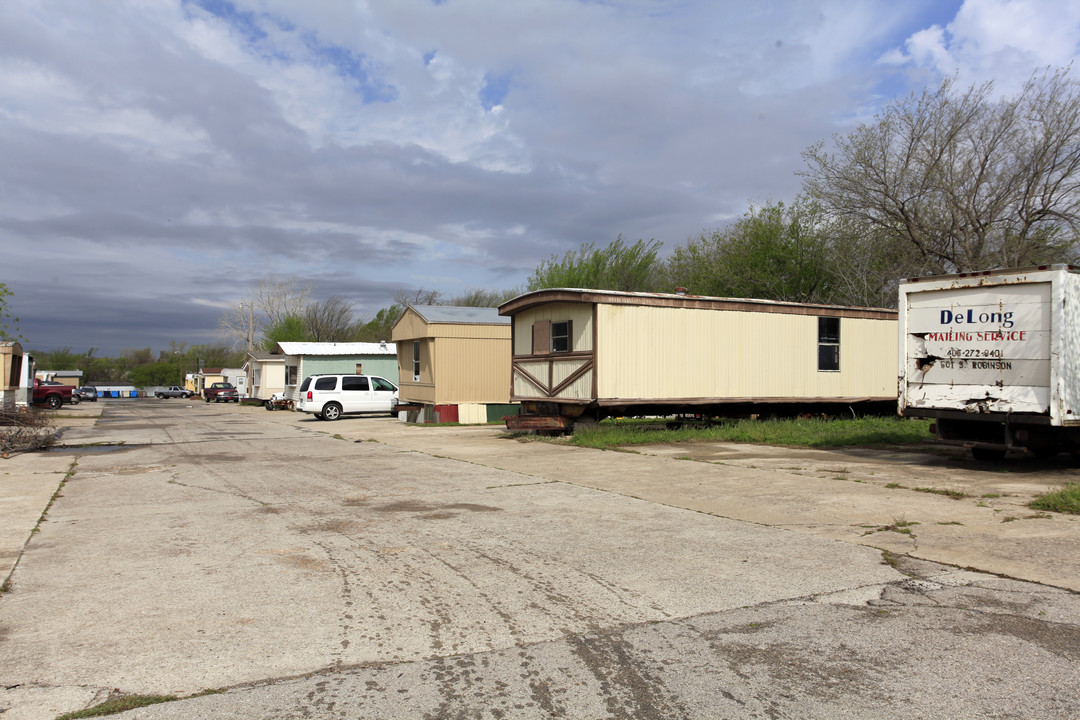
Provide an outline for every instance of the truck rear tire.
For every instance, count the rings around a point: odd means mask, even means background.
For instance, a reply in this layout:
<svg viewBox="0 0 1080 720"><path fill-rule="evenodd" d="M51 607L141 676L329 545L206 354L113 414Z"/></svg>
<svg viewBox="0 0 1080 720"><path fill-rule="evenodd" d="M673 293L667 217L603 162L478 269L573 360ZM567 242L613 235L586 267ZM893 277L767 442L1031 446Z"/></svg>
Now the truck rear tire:
<svg viewBox="0 0 1080 720"><path fill-rule="evenodd" d="M53 394L47 396L44 401L44 405L49 409L55 410L60 408L63 403L62 397L58 395Z"/></svg>

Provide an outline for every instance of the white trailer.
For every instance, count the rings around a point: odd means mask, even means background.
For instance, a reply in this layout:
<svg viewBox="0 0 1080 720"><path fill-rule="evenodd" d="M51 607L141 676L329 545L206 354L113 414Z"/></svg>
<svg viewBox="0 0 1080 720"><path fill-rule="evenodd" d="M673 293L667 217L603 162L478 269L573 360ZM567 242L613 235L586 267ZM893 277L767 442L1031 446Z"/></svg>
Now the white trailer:
<svg viewBox="0 0 1080 720"><path fill-rule="evenodd" d="M934 419L932 430L939 442L968 447L977 459L1001 459L1008 450L1021 450L1044 456L1064 450L1080 452L1080 270L1064 264L1039 267L913 278L899 286L899 411L902 416Z"/></svg>

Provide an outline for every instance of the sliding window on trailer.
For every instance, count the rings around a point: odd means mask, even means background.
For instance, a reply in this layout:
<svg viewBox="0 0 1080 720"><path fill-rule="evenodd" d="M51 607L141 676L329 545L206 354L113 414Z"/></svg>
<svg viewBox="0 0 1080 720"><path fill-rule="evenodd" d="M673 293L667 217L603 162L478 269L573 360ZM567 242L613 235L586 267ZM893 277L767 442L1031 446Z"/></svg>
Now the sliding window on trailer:
<svg viewBox="0 0 1080 720"><path fill-rule="evenodd" d="M818 371L840 371L840 317L818 317Z"/></svg>

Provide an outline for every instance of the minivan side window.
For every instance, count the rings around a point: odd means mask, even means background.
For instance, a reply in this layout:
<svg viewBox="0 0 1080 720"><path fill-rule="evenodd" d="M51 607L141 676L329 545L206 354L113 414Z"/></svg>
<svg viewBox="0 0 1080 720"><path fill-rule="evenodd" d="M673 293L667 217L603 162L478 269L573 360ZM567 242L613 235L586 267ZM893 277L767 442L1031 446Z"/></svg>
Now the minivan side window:
<svg viewBox="0 0 1080 720"><path fill-rule="evenodd" d="M372 383L376 391L396 391L397 389L392 383L380 377L372 377Z"/></svg>
<svg viewBox="0 0 1080 720"><path fill-rule="evenodd" d="M337 377L333 376L316 378L314 389L326 391L329 390L335 390L337 386Z"/></svg>
<svg viewBox="0 0 1080 720"><path fill-rule="evenodd" d="M312 378L310 376L305 378L300 388L300 391L303 392L307 390L311 382Z"/></svg>
<svg viewBox="0 0 1080 720"><path fill-rule="evenodd" d="M342 378L342 391L368 391L368 377L346 376Z"/></svg>

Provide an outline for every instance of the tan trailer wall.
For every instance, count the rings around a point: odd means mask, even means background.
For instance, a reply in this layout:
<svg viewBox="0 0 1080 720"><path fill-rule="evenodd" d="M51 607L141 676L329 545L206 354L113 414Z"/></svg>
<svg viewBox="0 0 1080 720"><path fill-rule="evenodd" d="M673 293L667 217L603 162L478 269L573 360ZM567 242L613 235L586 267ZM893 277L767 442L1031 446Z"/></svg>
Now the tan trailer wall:
<svg viewBox="0 0 1080 720"><path fill-rule="evenodd" d="M428 339L420 339L420 374L418 382L413 380L413 340L406 340L396 341L399 375L399 400L406 402L419 402L434 403L435 399L434 375L433 371L436 355L434 348L434 340Z"/></svg>
<svg viewBox="0 0 1080 720"><path fill-rule="evenodd" d="M505 337L491 339L461 337L453 338L440 338L436 340L435 366L435 404L485 403L509 403L509 396L511 368L509 327Z"/></svg>
<svg viewBox="0 0 1080 720"><path fill-rule="evenodd" d="M513 322L516 329L514 341L514 355L530 355L532 351L532 324L538 321L549 320L556 322L572 320L572 350L576 352L581 351L589 351L593 349L592 305L587 303L552 303L520 312L513 317Z"/></svg>
<svg viewBox="0 0 1080 720"><path fill-rule="evenodd" d="M656 398L777 398L890 397L896 394L897 321L841 318L839 372L818 371L818 316L615 305L598 305L597 365L599 397L623 399Z"/></svg>
<svg viewBox="0 0 1080 720"><path fill-rule="evenodd" d="M391 340L396 343L400 343L428 336L427 324L412 308L407 308L400 319L396 322L392 329Z"/></svg>

